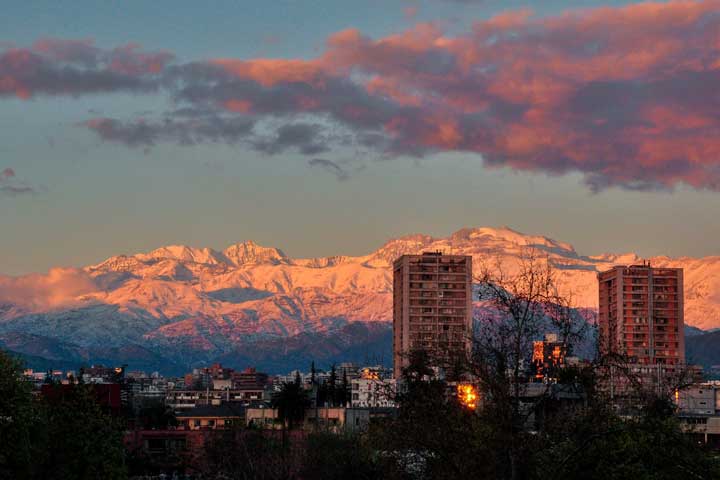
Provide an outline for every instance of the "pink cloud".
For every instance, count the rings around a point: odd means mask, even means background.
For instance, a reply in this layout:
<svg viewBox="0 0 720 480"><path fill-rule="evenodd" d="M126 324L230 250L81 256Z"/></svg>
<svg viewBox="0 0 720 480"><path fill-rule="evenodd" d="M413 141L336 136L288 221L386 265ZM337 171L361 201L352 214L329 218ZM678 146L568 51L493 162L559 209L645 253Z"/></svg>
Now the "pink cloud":
<svg viewBox="0 0 720 480"><path fill-rule="evenodd" d="M14 96L21 99L28 99L36 95L80 95L107 92L146 92L158 89L157 80L151 77L160 73L174 58L172 54L165 52L143 52L137 44L131 44L111 50L105 50L95 47L92 40L41 39L28 48L10 48L0 51L0 96Z"/></svg>
<svg viewBox="0 0 720 480"><path fill-rule="evenodd" d="M185 116L133 121L104 119L83 124L107 140L135 146L165 141L189 144L205 141L238 141L270 153L293 147L310 155L338 145L377 150L386 155L424 155L445 150L475 153L489 166L553 175L579 173L593 191L613 186L631 189L671 189L681 184L700 189L720 190L720 97L716 94L720 79L720 0L645 3L569 11L552 17L537 17L529 10L510 11L475 23L470 31L452 35L435 23L419 23L406 31L374 39L353 28L329 35L323 52L313 59L226 58L179 64L169 52L143 52L135 44L103 51L88 41L40 41L29 49L12 48L0 53L0 94L26 98L37 94L76 95L94 92L163 90ZM266 121L275 132L254 139L247 126ZM312 128L296 129L298 114L311 117ZM232 135L225 137L231 118L245 123L231 126ZM283 148L271 148L273 138L284 139Z"/></svg>
<svg viewBox="0 0 720 480"><path fill-rule="evenodd" d="M98 289L91 277L81 270L72 268L56 268L51 270L46 274L33 274L16 277L4 276L0 275L0 302L18 303L22 306L30 309L39 308L52 308L74 304L78 301L78 297L97 291Z"/></svg>

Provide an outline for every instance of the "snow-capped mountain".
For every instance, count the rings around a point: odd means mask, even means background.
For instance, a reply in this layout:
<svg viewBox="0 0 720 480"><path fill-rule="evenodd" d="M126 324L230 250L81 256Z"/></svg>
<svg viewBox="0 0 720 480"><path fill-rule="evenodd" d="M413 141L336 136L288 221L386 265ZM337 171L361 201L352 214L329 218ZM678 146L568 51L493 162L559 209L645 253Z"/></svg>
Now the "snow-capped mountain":
<svg viewBox="0 0 720 480"><path fill-rule="evenodd" d="M521 254L530 247L545 254L558 272L561 286L579 308L597 308L596 273L614 265L641 262L636 254L579 255L571 245L541 236L525 235L507 228L466 228L442 239L419 234L393 239L374 252L360 257L343 256L303 259L290 258L279 249L257 245L249 240L221 250L174 245L139 254L114 256L98 264L78 269L52 269L48 274L0 278L0 345L21 334L75 347L88 359L99 349L140 349L184 365L232 355L256 359L259 346L281 350L296 338L323 344L348 329L350 324L363 324L362 331L383 337L391 321L392 261L401 254L428 251L473 255L473 266L502 264L504 269L514 269ZM680 258L657 257L648 259L653 265L685 268L686 324L704 329L720 328L720 257ZM352 338L343 338L343 348L352 348ZM22 342L14 341L13 349L22 348ZM36 356L37 348L28 348Z"/></svg>

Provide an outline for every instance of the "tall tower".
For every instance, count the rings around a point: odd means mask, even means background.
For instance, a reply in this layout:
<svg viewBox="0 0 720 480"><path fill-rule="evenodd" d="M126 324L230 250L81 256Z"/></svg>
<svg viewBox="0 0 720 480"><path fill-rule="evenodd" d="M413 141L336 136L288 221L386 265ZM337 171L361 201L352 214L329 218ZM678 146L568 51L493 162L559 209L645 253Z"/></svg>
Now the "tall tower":
<svg viewBox="0 0 720 480"><path fill-rule="evenodd" d="M403 368L407 366L409 353L414 350L425 350L431 359L446 360L469 353L471 346L472 320L472 257L460 255L445 255L439 252L427 252L420 255L403 255L394 262L393 290L393 346L394 376L399 379Z"/></svg>
<svg viewBox="0 0 720 480"><path fill-rule="evenodd" d="M643 265L619 266L598 274L599 288L599 312L600 348L603 353L615 353L628 356L632 363L649 365L656 364L676 365L685 363L684 326L683 271L679 268L652 268L648 263Z"/></svg>

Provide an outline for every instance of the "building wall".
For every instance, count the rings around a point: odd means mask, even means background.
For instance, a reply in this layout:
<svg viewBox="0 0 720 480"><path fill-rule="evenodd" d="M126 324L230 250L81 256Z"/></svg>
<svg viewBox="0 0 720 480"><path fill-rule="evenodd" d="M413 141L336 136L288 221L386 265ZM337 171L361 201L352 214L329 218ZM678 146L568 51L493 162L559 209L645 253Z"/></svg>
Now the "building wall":
<svg viewBox="0 0 720 480"><path fill-rule="evenodd" d="M240 417L182 417L178 419L181 427L188 430L210 430L223 429L239 424L245 420Z"/></svg>
<svg viewBox="0 0 720 480"><path fill-rule="evenodd" d="M621 266L598 274L599 310L598 324L600 328L601 342L600 346L605 353L615 353L628 356L633 363L644 364L666 364L670 365L683 364L685 360L684 326L683 270L679 268L654 268L647 265L635 265L626 267Z"/></svg>
<svg viewBox="0 0 720 480"><path fill-rule="evenodd" d="M351 406L354 408L380 408L395 407L394 399L396 387L395 379L383 379L358 378L351 381Z"/></svg>
<svg viewBox="0 0 720 480"><path fill-rule="evenodd" d="M415 349L428 351L431 357L444 357L469 352L472 326L472 260L471 256L447 255L436 253L425 253L421 255L403 255L394 262L393 271L393 343L394 357L393 370L395 378L399 378L403 368L407 366L409 352Z"/></svg>

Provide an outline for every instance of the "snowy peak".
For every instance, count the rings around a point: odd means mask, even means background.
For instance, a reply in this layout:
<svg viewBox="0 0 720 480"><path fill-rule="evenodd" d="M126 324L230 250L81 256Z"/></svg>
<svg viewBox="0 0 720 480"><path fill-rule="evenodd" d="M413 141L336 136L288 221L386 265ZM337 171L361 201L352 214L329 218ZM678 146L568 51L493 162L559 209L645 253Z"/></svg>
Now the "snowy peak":
<svg viewBox="0 0 720 480"><path fill-rule="evenodd" d="M575 255L575 251L573 246L567 243L559 242L544 236L526 235L504 226L499 228L484 227L476 228L465 228L457 231L450 236L451 243L460 245L470 243L481 244L512 245L534 247L538 247L566 252Z"/></svg>
<svg viewBox="0 0 720 480"><path fill-rule="evenodd" d="M372 254L370 258L382 260L388 264L390 266L395 259L404 254L415 254L427 249L435 240L433 237L421 234L413 234L389 240L379 249Z"/></svg>
<svg viewBox="0 0 720 480"><path fill-rule="evenodd" d="M166 259L171 259L180 261L214 265L227 263L227 259L220 253L210 248L197 248L180 245L171 245L169 246L161 247L146 254L139 254L135 256L138 259L148 261Z"/></svg>
<svg viewBox="0 0 720 480"><path fill-rule="evenodd" d="M271 247L263 247L251 241L246 241L228 247L223 253L226 258L233 264L237 266L268 263L274 265L291 263L289 259L281 250Z"/></svg>
<svg viewBox="0 0 720 480"><path fill-rule="evenodd" d="M109 258L99 264L86 267L86 270L90 272L129 272L139 268L144 265L140 260L133 256L121 255L117 255Z"/></svg>
<svg viewBox="0 0 720 480"><path fill-rule="evenodd" d="M526 235L506 227L495 228L487 227L478 228L464 228L457 231L446 238L436 238L426 235L416 234L402 237L388 241L385 245L371 255L371 259L381 259L389 264L396 258L404 254L413 254L425 251L438 251L448 254L469 255L478 256L495 254L504 255L516 255L527 247L541 250L552 256L559 256L573 259L577 257L574 247L567 243L559 242L544 236Z"/></svg>

